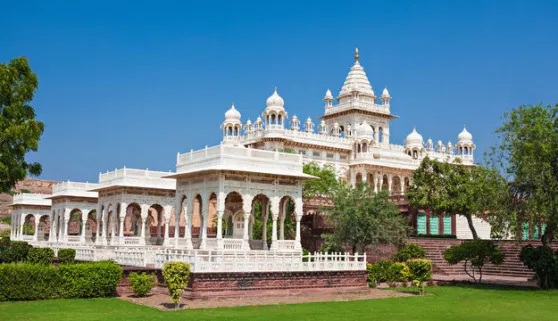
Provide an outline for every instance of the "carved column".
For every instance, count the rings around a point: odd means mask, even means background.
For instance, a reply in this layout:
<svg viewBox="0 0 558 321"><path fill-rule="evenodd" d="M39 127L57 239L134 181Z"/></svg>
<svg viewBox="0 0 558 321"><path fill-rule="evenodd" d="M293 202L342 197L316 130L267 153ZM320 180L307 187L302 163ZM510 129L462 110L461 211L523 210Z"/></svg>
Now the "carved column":
<svg viewBox="0 0 558 321"><path fill-rule="evenodd" d="M202 212L202 221L200 233L201 240L200 245L200 249L201 249L205 250L207 247L207 229L208 211L206 210Z"/></svg>
<svg viewBox="0 0 558 321"><path fill-rule="evenodd" d="M82 224L80 238L80 242L81 244L85 244L86 242L85 236L87 220L88 219L87 214L88 213L86 209L81 209L82 215Z"/></svg>
<svg viewBox="0 0 558 321"><path fill-rule="evenodd" d="M170 238L169 237L169 233L171 217L172 206L168 205L167 205L163 207L164 212L165 228L164 233L164 237L163 246L171 246Z"/></svg>
<svg viewBox="0 0 558 321"><path fill-rule="evenodd" d="M34 222L35 220L34 231L33 240L34 242L38 242L38 229L40 217L39 215L34 215Z"/></svg>
<svg viewBox="0 0 558 321"><path fill-rule="evenodd" d="M120 207L119 216L119 239L118 244L123 245L124 245L125 241L124 236L124 223L127 212L128 203L121 203Z"/></svg>
<svg viewBox="0 0 558 321"><path fill-rule="evenodd" d="M56 242L56 228L57 230L56 221L56 213L52 213L50 217L50 225L49 238L49 242Z"/></svg>
<svg viewBox="0 0 558 321"><path fill-rule="evenodd" d="M297 198L295 201L295 211L296 223L296 227L295 242L296 240L295 248L298 250L302 250L301 241L301 222L303 210L303 203L302 198Z"/></svg>
<svg viewBox="0 0 558 321"><path fill-rule="evenodd" d="M388 177L388 194L391 195L392 195L392 180L393 176L390 174Z"/></svg>
<svg viewBox="0 0 558 321"><path fill-rule="evenodd" d="M141 207L141 226L140 241L140 245L146 245L146 230L145 232L146 225L146 221L148 216L148 212L149 206L145 204L142 204Z"/></svg>
<svg viewBox="0 0 558 321"><path fill-rule="evenodd" d="M278 250L277 227L277 222L279 214L279 198L274 196L271 200L271 211L273 223L272 224L272 239L271 248L269 248L273 251Z"/></svg>
<svg viewBox="0 0 558 321"><path fill-rule="evenodd" d="M242 249L245 250L250 250L249 237L249 222L251 214L251 210L253 197L249 195L244 195L243 198L243 203L244 221L243 236L243 240Z"/></svg>
<svg viewBox="0 0 558 321"><path fill-rule="evenodd" d="M267 232L268 206L268 201L269 200L266 199L262 200L262 217L263 221L262 232L263 250L268 250L267 239Z"/></svg>

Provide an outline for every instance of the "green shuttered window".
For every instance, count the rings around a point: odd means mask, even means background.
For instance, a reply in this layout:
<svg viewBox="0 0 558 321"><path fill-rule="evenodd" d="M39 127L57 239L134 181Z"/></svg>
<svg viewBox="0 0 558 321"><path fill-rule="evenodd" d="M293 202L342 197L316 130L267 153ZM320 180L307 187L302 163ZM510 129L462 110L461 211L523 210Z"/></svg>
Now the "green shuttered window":
<svg viewBox="0 0 558 321"><path fill-rule="evenodd" d="M444 231L442 232L446 235L450 235L451 233L451 216L444 216L443 219L443 225Z"/></svg>
<svg viewBox="0 0 558 321"><path fill-rule="evenodd" d="M425 234L427 233L426 228L426 215L423 213L421 213L417 215L417 233L420 234Z"/></svg>
<svg viewBox="0 0 558 321"><path fill-rule="evenodd" d="M431 216L430 219L430 234L433 235L438 235L439 233L439 217L435 216Z"/></svg>

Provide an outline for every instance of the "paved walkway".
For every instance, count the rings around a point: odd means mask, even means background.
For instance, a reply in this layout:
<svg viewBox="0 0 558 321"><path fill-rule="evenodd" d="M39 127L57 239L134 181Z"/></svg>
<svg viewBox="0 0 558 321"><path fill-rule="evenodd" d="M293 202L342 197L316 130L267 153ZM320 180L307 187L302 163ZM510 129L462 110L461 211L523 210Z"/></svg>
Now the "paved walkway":
<svg viewBox="0 0 558 321"><path fill-rule="evenodd" d="M487 275L483 275L481 283L484 284L490 284L507 286L522 287L537 287L537 284L535 280L530 280L526 278L518 277L499 276ZM433 281L449 282L453 281L460 282L474 282L473 279L466 275L441 275L433 274Z"/></svg>

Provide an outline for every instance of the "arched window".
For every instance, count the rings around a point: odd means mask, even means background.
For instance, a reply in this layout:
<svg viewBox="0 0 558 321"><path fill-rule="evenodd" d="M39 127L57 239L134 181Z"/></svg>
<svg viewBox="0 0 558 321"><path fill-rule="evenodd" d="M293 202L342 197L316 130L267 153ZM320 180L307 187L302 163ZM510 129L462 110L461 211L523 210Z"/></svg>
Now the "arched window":
<svg viewBox="0 0 558 321"><path fill-rule="evenodd" d="M417 150L413 150L413 159L418 159L418 151Z"/></svg>
<svg viewBox="0 0 558 321"><path fill-rule="evenodd" d="M231 136L232 134L232 127L229 126L227 130L227 136Z"/></svg>
<svg viewBox="0 0 558 321"><path fill-rule="evenodd" d="M271 117L271 123L269 124L276 124L276 118L275 114L272 114Z"/></svg>
<svg viewBox="0 0 558 321"><path fill-rule="evenodd" d="M382 143L383 141L383 128L381 127L379 127L378 136L378 142Z"/></svg>
<svg viewBox="0 0 558 321"><path fill-rule="evenodd" d="M365 141L362 145L362 152L365 153L367 152L367 145Z"/></svg>

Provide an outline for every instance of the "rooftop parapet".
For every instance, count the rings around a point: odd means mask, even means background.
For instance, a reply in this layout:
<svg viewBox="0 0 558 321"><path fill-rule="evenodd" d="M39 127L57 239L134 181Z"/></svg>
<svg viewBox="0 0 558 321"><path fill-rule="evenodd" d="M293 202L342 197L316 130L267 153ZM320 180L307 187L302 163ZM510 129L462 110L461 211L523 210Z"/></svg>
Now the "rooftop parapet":
<svg viewBox="0 0 558 321"><path fill-rule="evenodd" d="M175 179L169 178L167 176L172 175L172 172L150 171L147 169L143 170L139 169L129 169L124 167L124 168L104 173L99 173L99 183L97 187L91 189L91 191L98 191L106 188L119 186L126 187L133 187L146 188L159 189L174 190L176 187L176 183Z"/></svg>
<svg viewBox="0 0 558 321"><path fill-rule="evenodd" d="M55 184L52 188L53 194L48 198L54 198L68 196L78 197L97 198L99 193L90 191L99 187L99 184L94 183L65 181Z"/></svg>
<svg viewBox="0 0 558 321"><path fill-rule="evenodd" d="M24 193L21 193L14 195L13 200L11 205L25 205L46 206L51 206L52 202L48 197L52 195L46 194Z"/></svg>
<svg viewBox="0 0 558 321"><path fill-rule="evenodd" d="M314 177L303 173L303 159L302 155L272 151L268 151L235 146L221 145L177 155L177 174L169 177L174 177L185 174L208 171L237 171L308 178Z"/></svg>

